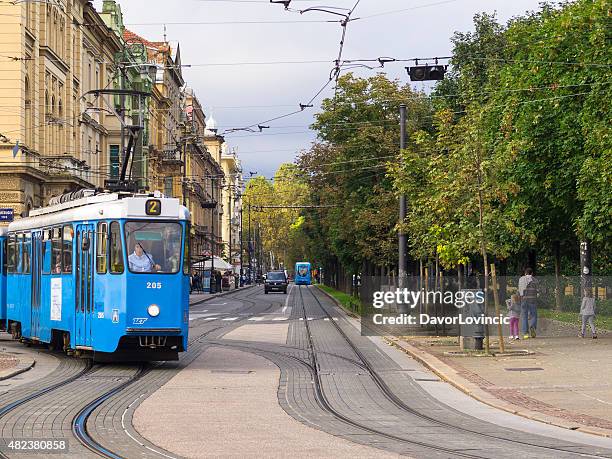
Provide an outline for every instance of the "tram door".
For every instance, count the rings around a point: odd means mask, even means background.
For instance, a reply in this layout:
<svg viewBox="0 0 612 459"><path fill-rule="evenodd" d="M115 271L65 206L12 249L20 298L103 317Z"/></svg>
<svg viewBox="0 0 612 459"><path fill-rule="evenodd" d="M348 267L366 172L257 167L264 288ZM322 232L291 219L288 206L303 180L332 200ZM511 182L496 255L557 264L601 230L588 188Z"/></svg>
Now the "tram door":
<svg viewBox="0 0 612 459"><path fill-rule="evenodd" d="M42 232L38 231L39 232L33 232L31 236L31 290L31 336L36 338L40 337L40 313L42 288L41 284L42 260ZM27 243L24 250L29 250Z"/></svg>
<svg viewBox="0 0 612 459"><path fill-rule="evenodd" d="M93 311L93 245L94 229L93 225L85 224L76 226L76 264L75 293L76 299L75 304L76 308L75 315L75 340L77 346L91 347L91 322Z"/></svg>

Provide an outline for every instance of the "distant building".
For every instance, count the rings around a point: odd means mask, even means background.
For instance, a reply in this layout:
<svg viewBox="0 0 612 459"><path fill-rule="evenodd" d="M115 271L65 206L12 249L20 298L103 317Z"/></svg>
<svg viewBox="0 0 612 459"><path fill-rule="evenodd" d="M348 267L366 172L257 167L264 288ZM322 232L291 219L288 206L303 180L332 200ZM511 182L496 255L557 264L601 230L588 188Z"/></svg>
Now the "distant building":
<svg viewBox="0 0 612 459"><path fill-rule="evenodd" d="M222 218L222 240L226 250L228 261L235 266L237 272L240 272L241 234L241 217L242 201L241 199L243 184L242 170L240 161L237 156L235 150L229 151L225 143L222 148L221 163L225 178L225 184L222 190L223 213Z"/></svg>
<svg viewBox="0 0 612 459"><path fill-rule="evenodd" d="M201 259L213 253L220 255L219 234L214 232L219 226L218 220L221 203L221 192L223 180L223 169L203 143L206 135L206 120L202 106L191 87L184 90L185 102L185 130L184 134L186 157L187 162L185 171L184 184L185 201L192 215L192 258Z"/></svg>
<svg viewBox="0 0 612 459"><path fill-rule="evenodd" d="M214 160L218 165L222 165L221 157L225 142L224 137L218 133L217 124L212 115L207 120L204 138L204 144ZM223 249L222 224L221 220L223 212L222 202L212 210L212 225L211 231L214 236L211 241L213 253L218 256L222 255ZM209 183L211 191L222 186L223 176L222 171L218 176L212 177Z"/></svg>

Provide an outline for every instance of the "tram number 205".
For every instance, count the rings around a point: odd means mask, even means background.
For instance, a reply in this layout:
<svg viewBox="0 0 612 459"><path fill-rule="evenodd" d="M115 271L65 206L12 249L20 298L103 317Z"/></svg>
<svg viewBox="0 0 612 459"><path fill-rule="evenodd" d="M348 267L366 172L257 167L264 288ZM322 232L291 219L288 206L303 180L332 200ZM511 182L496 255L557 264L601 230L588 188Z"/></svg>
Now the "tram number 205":
<svg viewBox="0 0 612 459"><path fill-rule="evenodd" d="M161 289L162 287L162 283L160 282L147 282L147 284L146 288L149 289Z"/></svg>

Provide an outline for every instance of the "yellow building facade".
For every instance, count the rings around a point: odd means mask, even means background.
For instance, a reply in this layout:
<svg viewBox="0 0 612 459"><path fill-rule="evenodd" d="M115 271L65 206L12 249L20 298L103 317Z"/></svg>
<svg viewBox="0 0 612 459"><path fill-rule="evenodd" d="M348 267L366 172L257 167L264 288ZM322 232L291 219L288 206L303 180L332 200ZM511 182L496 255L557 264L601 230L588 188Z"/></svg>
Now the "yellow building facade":
<svg viewBox="0 0 612 459"><path fill-rule="evenodd" d="M192 215L192 256L196 259L203 259L213 253L218 256L222 253L222 249L219 245L219 232L218 234L221 200L221 190L223 179L223 170L204 143L207 132L207 127L205 115L202 105L191 88L186 88L184 92L185 98L185 147L186 167L184 181L186 202Z"/></svg>
<svg viewBox="0 0 612 459"><path fill-rule="evenodd" d="M228 261L233 264L237 272L239 272L240 266L241 240L241 214L242 204L241 197L243 185L243 181L241 164L234 150L229 150L225 144L221 152L221 163L224 175L224 185L222 189L223 215L222 213L222 240L226 250Z"/></svg>
<svg viewBox="0 0 612 459"><path fill-rule="evenodd" d="M106 153L107 132L104 127L108 113L103 111L104 100L86 94L89 90L103 87L111 83L115 72L114 58L121 44L112 31L104 27L100 17L89 2L82 0L81 1L0 3L0 21L2 25L2 39L0 43L0 181L0 196L4 207L13 208L16 216L27 215L32 208L44 205L51 196L76 189L101 186L106 176L104 166L109 163Z"/></svg>
<svg viewBox="0 0 612 459"><path fill-rule="evenodd" d="M222 232L222 220L224 212L222 196L220 189L223 185L224 175L221 167L222 163L221 158L225 143L224 137L218 133L216 121L211 115L207 121L203 140L204 145L216 164L219 165L218 172L205 180L205 187L212 195L216 196L216 200L218 204L211 212L211 218L212 224L211 231L212 246L215 256L221 256L225 251L225 247Z"/></svg>

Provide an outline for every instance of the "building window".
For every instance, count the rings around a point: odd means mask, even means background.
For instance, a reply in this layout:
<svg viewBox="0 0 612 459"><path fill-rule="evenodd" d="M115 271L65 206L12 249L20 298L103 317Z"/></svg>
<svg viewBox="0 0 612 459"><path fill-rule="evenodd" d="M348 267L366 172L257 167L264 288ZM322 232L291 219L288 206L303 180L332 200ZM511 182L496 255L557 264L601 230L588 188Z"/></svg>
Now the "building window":
<svg viewBox="0 0 612 459"><path fill-rule="evenodd" d="M119 145L110 145L110 174L111 178L119 178Z"/></svg>
<svg viewBox="0 0 612 459"><path fill-rule="evenodd" d="M173 195L173 178L171 177L165 177L164 180L164 194L168 197L172 197Z"/></svg>

